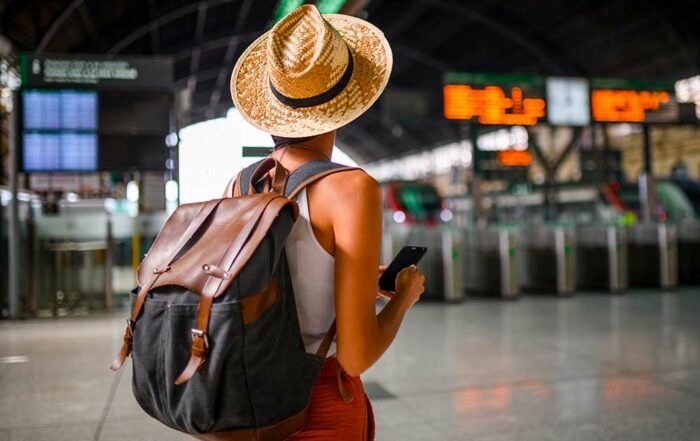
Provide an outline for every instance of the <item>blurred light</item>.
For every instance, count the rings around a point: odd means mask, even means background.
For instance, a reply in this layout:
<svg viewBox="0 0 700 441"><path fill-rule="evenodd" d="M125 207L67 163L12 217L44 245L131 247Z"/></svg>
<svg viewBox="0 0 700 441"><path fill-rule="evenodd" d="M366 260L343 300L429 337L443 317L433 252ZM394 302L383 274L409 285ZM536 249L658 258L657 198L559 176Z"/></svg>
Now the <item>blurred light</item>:
<svg viewBox="0 0 700 441"><path fill-rule="evenodd" d="M612 125L610 128L611 135L618 137L623 137L631 135L636 133L640 133L642 131L642 127L640 125L636 124L621 123L621 124Z"/></svg>
<svg viewBox="0 0 700 441"><path fill-rule="evenodd" d="M443 209L440 214L440 219L444 222L448 222L452 220L453 216L453 214L451 210L447 209Z"/></svg>
<svg viewBox="0 0 700 441"><path fill-rule="evenodd" d="M478 137L477 142L478 149L484 151L519 150L527 150L529 140L527 130L521 126L513 126L515 127L500 129L492 132L486 133Z"/></svg>
<svg viewBox="0 0 700 441"><path fill-rule="evenodd" d="M532 158L531 154L527 151L513 150L503 151L497 152L497 162L501 165L509 167L512 166L530 166L532 162Z"/></svg>
<svg viewBox="0 0 700 441"><path fill-rule="evenodd" d="M283 18L288 14L296 9L304 3L304 0L279 0L275 8L273 13L272 24L273 25L277 22Z"/></svg>
<svg viewBox="0 0 700 441"><path fill-rule="evenodd" d="M333 14L338 13L348 0L319 0L315 3L318 9L322 14Z"/></svg>
<svg viewBox="0 0 700 441"><path fill-rule="evenodd" d="M472 151L470 141L463 141L452 143L432 149L432 150L404 156L394 159L380 161L364 165L363 169L377 180L384 181L395 179L403 179L412 180L427 177L436 174L449 172L455 167L468 168L472 163Z"/></svg>
<svg viewBox="0 0 700 441"><path fill-rule="evenodd" d="M166 201L177 201L179 193L179 186L177 181L173 180L168 180L165 185L165 193Z"/></svg>
<svg viewBox="0 0 700 441"><path fill-rule="evenodd" d="M139 187L137 182L132 180L127 183L126 190L126 197L128 201L132 202L136 202L139 200L140 196Z"/></svg>
<svg viewBox="0 0 700 441"><path fill-rule="evenodd" d="M118 207L118 205L117 201L113 198L106 198L104 201L104 208L108 213L113 214L115 213Z"/></svg>
<svg viewBox="0 0 700 441"><path fill-rule="evenodd" d="M402 211L395 211L393 214L393 220L398 223L402 223L406 220L406 216L404 212Z"/></svg>
<svg viewBox="0 0 700 441"><path fill-rule="evenodd" d="M178 138L177 133L173 132L172 132L166 136L165 141L166 145L169 147L173 147L177 146L178 142Z"/></svg>
<svg viewBox="0 0 700 441"><path fill-rule="evenodd" d="M165 160L166 169L170 170L174 170L175 166L175 162L174 159L170 158L169 158Z"/></svg>
<svg viewBox="0 0 700 441"><path fill-rule="evenodd" d="M700 120L700 75L695 75L695 76L680 80L675 83L675 89L676 97L679 102L695 103L696 107L696 115Z"/></svg>
<svg viewBox="0 0 700 441"><path fill-rule="evenodd" d="M79 200L79 196L76 193L70 192L66 194L66 200L69 202L76 202Z"/></svg>
<svg viewBox="0 0 700 441"><path fill-rule="evenodd" d="M538 172L534 175L533 179L534 183L539 185L544 183L545 180L544 175L543 173L539 172Z"/></svg>

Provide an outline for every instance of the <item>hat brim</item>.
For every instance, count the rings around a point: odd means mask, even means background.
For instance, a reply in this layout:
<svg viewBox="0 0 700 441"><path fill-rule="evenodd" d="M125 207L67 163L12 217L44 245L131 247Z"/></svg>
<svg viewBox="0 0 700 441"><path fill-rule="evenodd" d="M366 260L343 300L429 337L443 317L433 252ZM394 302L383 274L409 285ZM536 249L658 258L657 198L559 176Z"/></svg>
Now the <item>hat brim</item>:
<svg viewBox="0 0 700 441"><path fill-rule="evenodd" d="M269 78L266 68L266 45L269 31L254 41L238 59L231 76L231 94L235 106L244 118L256 127L273 135L288 137L307 137L329 132L348 124L366 111L377 99L385 88L390 76L393 60L391 49L383 33L373 25L361 19L351 16L339 14L322 15L341 35L347 44L353 56L354 68L349 82L340 94L331 100L318 106L303 108L292 108L282 103L275 98L269 87Z"/></svg>

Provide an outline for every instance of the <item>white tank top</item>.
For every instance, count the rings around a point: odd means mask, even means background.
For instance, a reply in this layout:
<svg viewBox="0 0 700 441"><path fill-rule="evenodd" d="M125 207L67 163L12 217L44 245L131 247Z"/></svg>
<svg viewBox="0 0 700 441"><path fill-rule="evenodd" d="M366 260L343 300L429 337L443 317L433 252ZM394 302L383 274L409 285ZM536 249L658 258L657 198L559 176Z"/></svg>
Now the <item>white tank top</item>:
<svg viewBox="0 0 700 441"><path fill-rule="evenodd" d="M287 240L285 248L290 270L301 332L306 351L312 353L317 350L323 337L331 325L335 317L334 280L334 256L330 255L321 245L314 234L310 220L308 201L306 189L301 189L296 198L299 208L299 216ZM329 357L336 354L336 346L334 341L328 353Z"/></svg>

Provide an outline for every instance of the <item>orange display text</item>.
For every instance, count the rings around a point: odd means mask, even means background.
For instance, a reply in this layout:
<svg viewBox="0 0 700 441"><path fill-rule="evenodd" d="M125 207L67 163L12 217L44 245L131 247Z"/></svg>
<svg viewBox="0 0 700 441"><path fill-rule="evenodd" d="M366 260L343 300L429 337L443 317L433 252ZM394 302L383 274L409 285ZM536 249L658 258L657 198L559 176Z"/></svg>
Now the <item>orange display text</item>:
<svg viewBox="0 0 700 441"><path fill-rule="evenodd" d="M524 98L521 87L512 87L508 98L503 88L499 86L488 86L483 89L475 89L466 85L444 85L444 116L449 119L469 120L476 117L478 122L482 124L509 125L535 125L539 118L545 117L545 100L540 98Z"/></svg>
<svg viewBox="0 0 700 441"><path fill-rule="evenodd" d="M530 166L532 163L532 158L531 154L527 151L519 150L508 150L504 151L497 152L497 161L500 165L510 167L522 166L523 167Z"/></svg>
<svg viewBox="0 0 700 441"><path fill-rule="evenodd" d="M619 90L601 89L603 90L592 90L592 105L593 119L597 121L620 122L645 122L645 112L658 110L661 105L670 101L670 94L665 91L647 91Z"/></svg>

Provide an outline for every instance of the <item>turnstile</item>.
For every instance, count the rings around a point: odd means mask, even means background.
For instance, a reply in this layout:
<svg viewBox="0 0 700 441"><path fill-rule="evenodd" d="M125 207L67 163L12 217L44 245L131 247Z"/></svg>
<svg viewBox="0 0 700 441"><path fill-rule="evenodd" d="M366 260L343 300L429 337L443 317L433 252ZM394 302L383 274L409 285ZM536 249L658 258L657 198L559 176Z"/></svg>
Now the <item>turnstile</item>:
<svg viewBox="0 0 700 441"><path fill-rule="evenodd" d="M509 299L517 298L520 293L517 258L517 234L514 230L502 227L487 227L485 228L470 228L463 231L463 272L464 284L467 291L483 294L496 294Z"/></svg>
<svg viewBox="0 0 700 441"><path fill-rule="evenodd" d="M622 227L613 225L592 224L588 225L578 225L576 232L577 284L579 289L606 290L612 293L620 293L626 291L628 284L628 272L627 237L626 230Z"/></svg>
<svg viewBox="0 0 700 441"><path fill-rule="evenodd" d="M462 301L463 295L462 269L460 248L461 236L457 231L445 226L434 227L419 225L391 224L384 228L382 247L382 262L388 264L404 245L423 246L428 248L426 254L418 265L425 276L425 292L422 297L426 299L442 300L452 302Z"/></svg>
<svg viewBox="0 0 700 441"><path fill-rule="evenodd" d="M700 258L700 223L696 222L684 222L678 226L678 272L680 284L687 284L700 285L700 266L697 259Z"/></svg>
<svg viewBox="0 0 700 441"><path fill-rule="evenodd" d="M534 292L553 292L562 296L572 295L576 288L576 263L575 248L576 238L574 229L559 225L535 225L519 230L519 269L520 285L523 291Z"/></svg>
<svg viewBox="0 0 700 441"><path fill-rule="evenodd" d="M108 215L99 213L91 214L50 216L36 217L35 222L38 255L34 269L37 279L37 313L41 316L61 316L69 314L87 314L90 310L110 308L112 304L110 237L112 230Z"/></svg>
<svg viewBox="0 0 700 441"><path fill-rule="evenodd" d="M629 285L637 287L655 287L663 289L674 289L678 283L678 235L675 226L663 223L657 224L638 224L629 228L628 237Z"/></svg>

